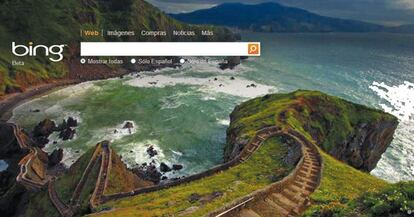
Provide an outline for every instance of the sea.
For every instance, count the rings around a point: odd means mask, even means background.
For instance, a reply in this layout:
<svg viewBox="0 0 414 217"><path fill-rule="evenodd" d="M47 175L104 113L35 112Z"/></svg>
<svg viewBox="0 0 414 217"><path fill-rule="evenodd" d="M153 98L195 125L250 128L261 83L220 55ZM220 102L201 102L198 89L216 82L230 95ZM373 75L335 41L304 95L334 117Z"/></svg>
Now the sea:
<svg viewBox="0 0 414 217"><path fill-rule="evenodd" d="M114 148L129 167L136 167L147 162L184 165L184 169L166 174L171 178L197 173L222 163L223 149L226 139L226 130L229 124L229 115L236 105L248 99L270 93L283 93L300 89L319 90L358 103L384 110L398 117L400 121L392 143L371 174L391 182L414 179L414 35L371 33L271 34L273 33L242 33L242 41L261 41L262 56L248 59L234 69L220 70L217 64L218 58L191 58L179 68L168 68L150 72L133 72L128 76L100 81L87 82L57 90L27 102L15 108L11 120L27 128L31 128L47 117L59 123L65 118L74 117L79 121L75 137L68 141L61 141L56 134L52 134L45 150L50 152L57 148L64 148L64 164L69 167L82 153L102 140L109 140ZM151 145L159 152L155 157L149 158L147 150ZM134 128L130 130L122 128L128 121L134 123ZM41 112L33 112L36 108Z"/></svg>

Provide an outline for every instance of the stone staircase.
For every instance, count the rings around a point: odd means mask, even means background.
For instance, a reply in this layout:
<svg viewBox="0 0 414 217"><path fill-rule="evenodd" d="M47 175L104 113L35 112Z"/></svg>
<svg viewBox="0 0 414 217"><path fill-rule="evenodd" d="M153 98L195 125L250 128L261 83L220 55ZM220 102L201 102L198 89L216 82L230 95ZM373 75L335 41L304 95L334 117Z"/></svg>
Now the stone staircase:
<svg viewBox="0 0 414 217"><path fill-rule="evenodd" d="M321 159L316 149L305 146L302 150L304 151L303 163L301 167L298 168L295 179L290 183L284 187L282 191L268 194L266 197L251 204L245 205L247 206L234 216L241 217L274 217L278 216L282 217L295 216L299 216L309 204L309 196L318 186L321 169Z"/></svg>
<svg viewBox="0 0 414 217"><path fill-rule="evenodd" d="M287 177L264 188L236 200L206 215L206 217L283 217L300 216L303 212L310 204L309 196L316 190L320 182L322 167L322 159L316 146L299 132L290 129L279 132L271 133L266 136L259 138L259 142L273 136L284 136L289 137L301 146L301 152L302 156L296 167Z"/></svg>

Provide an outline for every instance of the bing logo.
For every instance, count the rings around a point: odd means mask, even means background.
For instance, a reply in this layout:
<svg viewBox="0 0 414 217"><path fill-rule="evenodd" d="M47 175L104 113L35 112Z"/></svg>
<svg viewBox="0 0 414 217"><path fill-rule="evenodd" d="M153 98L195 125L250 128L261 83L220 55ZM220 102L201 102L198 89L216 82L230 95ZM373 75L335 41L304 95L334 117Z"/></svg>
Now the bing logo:
<svg viewBox="0 0 414 217"><path fill-rule="evenodd" d="M31 56L35 56L40 52L45 54L45 56L49 57L50 61L57 62L61 61L63 58L63 49L65 45L51 45L53 46L39 45L33 46L33 42L29 42L29 46L22 45L18 45L17 46L15 42L12 42L12 53L16 56L27 56L27 55ZM54 55L50 57L49 56L51 55Z"/></svg>

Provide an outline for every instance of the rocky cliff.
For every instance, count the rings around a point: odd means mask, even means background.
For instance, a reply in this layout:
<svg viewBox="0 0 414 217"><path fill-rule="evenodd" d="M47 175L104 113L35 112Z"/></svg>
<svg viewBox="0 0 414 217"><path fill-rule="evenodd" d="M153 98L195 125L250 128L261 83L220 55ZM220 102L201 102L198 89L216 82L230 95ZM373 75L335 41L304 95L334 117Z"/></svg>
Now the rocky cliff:
<svg viewBox="0 0 414 217"><path fill-rule="evenodd" d="M250 137L255 131L264 126L275 125L282 127L291 127L307 135L312 139L325 151L336 158L358 169L365 171L370 171L375 168L382 155L390 144L393 138L394 132L398 124L397 118L387 113L315 91L297 91L289 94L279 94L267 95L263 97L250 100L236 107L230 116L231 124L227 132L227 144L224 151L224 160L227 161L234 158L242 149Z"/></svg>

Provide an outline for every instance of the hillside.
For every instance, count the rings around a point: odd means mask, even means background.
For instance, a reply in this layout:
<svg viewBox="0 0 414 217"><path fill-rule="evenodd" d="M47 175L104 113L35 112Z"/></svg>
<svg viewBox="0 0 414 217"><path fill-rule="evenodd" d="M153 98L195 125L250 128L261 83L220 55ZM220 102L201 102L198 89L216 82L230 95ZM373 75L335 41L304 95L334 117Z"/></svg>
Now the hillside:
<svg viewBox="0 0 414 217"><path fill-rule="evenodd" d="M100 171L101 163L100 159L103 157L99 155L103 150L104 142L97 144L95 147L90 149L77 160L70 168L67 172L57 178L54 182L54 187L58 196L63 203L73 205L71 206L76 207L76 211L79 215L84 214L89 212L90 202L91 196L94 192ZM152 183L140 179L136 175L126 168L126 166L121 160L119 156L113 150L109 170L111 171L108 180L107 186L105 190L109 192L128 192L135 188L154 185ZM59 216L59 215L55 207L50 201L50 197L47 191L42 191L37 193L32 192L30 195L29 202L24 213L25 216L37 216L40 214L43 216Z"/></svg>
<svg viewBox="0 0 414 217"><path fill-rule="evenodd" d="M216 31L215 37L199 37L192 40L203 40L226 41L233 40L233 35L227 29L212 27L189 26L173 19L143 0L73 0L63 1L41 0L28 1L24 0L6 0L0 2L0 40L5 43L0 44L0 99L4 94L23 91L34 85L63 79L78 80L87 80L110 77L122 74L122 70L102 65L90 67L80 65L79 60L79 41L83 40L104 41L108 40L115 41L123 41L132 39L103 36L84 38L80 37L80 30L96 30L101 33L101 29L108 30L135 30L137 34L142 30L162 30L185 29L198 31L202 28ZM64 60L55 64L42 56L16 58L25 62L24 66L12 66L11 61L15 59L11 51L11 42L24 45L29 43L50 45L55 44L67 44L68 48L64 49ZM188 39L169 36L165 37L145 38L138 36L134 40L141 41L153 40L158 41L163 40L167 41L184 40Z"/></svg>
<svg viewBox="0 0 414 217"><path fill-rule="evenodd" d="M414 29L409 26L396 27L390 28L375 24L352 20L341 19L322 16L307 11L302 9L291 7L287 7L277 3L270 2L253 5L237 3L226 3L208 9L204 9L188 13L172 14L173 17L183 22L195 24L209 24L233 27L246 30L261 32L397 32L414 33Z"/></svg>
<svg viewBox="0 0 414 217"><path fill-rule="evenodd" d="M274 94L250 100L236 107L231 116L231 122L228 132L228 140L225 150L227 161L235 157L235 152L239 152L243 149L245 142L251 139L259 129L275 125L284 129L292 129L298 132L310 141L315 142L319 147L323 164L320 185L310 197L312 203L310 216L321 216L319 210L332 207L332 204L340 204L358 198L366 192L377 192L390 185L389 184L361 170L365 170L364 166L352 165L353 156L344 154L344 158L340 161L327 154L344 146L344 139L353 137L360 132L362 123L372 123L368 127L372 130L371 139L392 136L397 122L396 118L384 112L359 105L315 91L298 91L288 94ZM105 212L93 214L99 216L136 216L167 215L202 216L233 202L257 191L265 188L281 178L277 178L271 182L256 178L248 178L252 175L258 177L266 177L265 173L261 175L260 168L271 165L266 158L270 155L284 153L274 148L281 145L291 143L283 137L277 137L278 142L273 145L265 144L245 162L222 172L182 185L158 191L133 196L111 201L100 206ZM212 201L190 202L194 195L208 196L216 191L226 193ZM261 214L266 208L253 203L247 206ZM298 150L289 146L288 152L285 152L284 159L288 159ZM381 155L384 150L373 146L371 156ZM285 167L277 164L273 172ZM363 148L366 144L364 140L360 140L359 145ZM387 130L377 126L387 126L383 123L390 123ZM388 146L390 140L384 140L383 145Z"/></svg>
<svg viewBox="0 0 414 217"><path fill-rule="evenodd" d="M231 124L227 132L227 141L228 145L225 150L225 159L231 159L244 145L245 140L243 138L251 136L260 126L274 125L281 126L289 126L311 137L321 149L338 159L358 169L365 171L371 171L376 165L382 154L391 142L393 135L398 123L397 118L384 112L361 105L352 103L342 99L324 94L316 91L297 91L290 94L267 95L262 98L258 98L250 100L236 107L234 111L231 115Z"/></svg>

